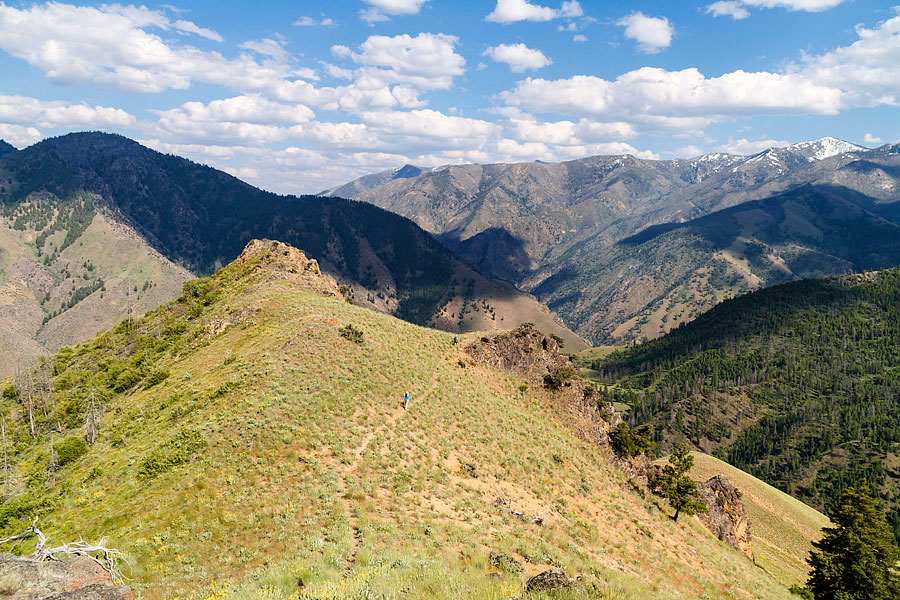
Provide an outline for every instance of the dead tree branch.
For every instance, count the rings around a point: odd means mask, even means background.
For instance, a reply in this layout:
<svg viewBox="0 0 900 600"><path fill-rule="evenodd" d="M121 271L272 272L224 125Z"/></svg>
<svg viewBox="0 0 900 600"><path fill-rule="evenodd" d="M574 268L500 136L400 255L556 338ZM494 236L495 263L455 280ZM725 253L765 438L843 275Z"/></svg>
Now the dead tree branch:
<svg viewBox="0 0 900 600"><path fill-rule="evenodd" d="M532 523L541 526L544 522L544 518L543 513L533 517L525 514L512 508L510 499L500 495L492 504L496 507L504 509L510 514L522 521L528 523Z"/></svg>
<svg viewBox="0 0 900 600"><path fill-rule="evenodd" d="M102 538L97 544L90 544L82 540L65 544L55 547L47 548L47 538L37 526L38 517L35 517L32 525L23 532L0 541L0 545L13 541L25 539L33 536L37 538L37 542L34 552L27 557L40 562L59 561L61 556L83 556L93 561L109 573L114 583L121 586L126 579L119 566L120 561L130 566L124 554L117 549L108 548L104 544L106 538Z"/></svg>

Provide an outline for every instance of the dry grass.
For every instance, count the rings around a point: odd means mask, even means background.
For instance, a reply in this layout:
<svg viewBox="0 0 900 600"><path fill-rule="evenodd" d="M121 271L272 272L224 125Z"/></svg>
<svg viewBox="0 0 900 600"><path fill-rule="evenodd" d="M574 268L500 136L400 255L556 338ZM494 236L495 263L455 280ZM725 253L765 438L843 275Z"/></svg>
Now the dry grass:
<svg viewBox="0 0 900 600"><path fill-rule="evenodd" d="M100 442L85 457L57 474L59 486L46 495L64 491L42 518L45 531L55 539L109 537L109 544L127 552L134 567L132 584L140 598L455 598L494 599L518 597L526 578L555 564L584 579L595 598L790 598L782 584L713 538L693 519L673 523L655 503L642 499L607 462L604 451L576 437L566 426L567 413L542 389L518 390L523 382L502 371L462 365L452 336L302 290L283 280L259 284L236 283L201 317L207 321L232 312L250 316L168 361L169 377L157 386L118 397L109 404ZM182 430L200 431L207 445L189 461L147 481L136 476L143 461ZM508 553L526 565L522 575L490 578L489 551ZM545 515L545 527L525 524L491 503L502 494L516 509ZM350 322L364 332L364 345L345 340L336 330ZM21 470L37 463L38 449L20 460ZM413 398L408 411L400 407L405 390Z"/></svg>

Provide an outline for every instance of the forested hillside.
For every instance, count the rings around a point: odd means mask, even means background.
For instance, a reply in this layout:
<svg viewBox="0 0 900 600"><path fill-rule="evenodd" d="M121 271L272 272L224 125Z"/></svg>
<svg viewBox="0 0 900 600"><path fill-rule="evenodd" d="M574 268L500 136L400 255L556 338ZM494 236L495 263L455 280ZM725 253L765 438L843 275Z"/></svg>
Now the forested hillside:
<svg viewBox="0 0 900 600"><path fill-rule="evenodd" d="M789 283L730 300L660 339L615 353L592 364L607 384L606 397L630 404L632 423L654 422L661 442L683 438L816 507L833 508L847 485L864 476L879 488L900 537L900 497L896 485L900 470L900 269Z"/></svg>

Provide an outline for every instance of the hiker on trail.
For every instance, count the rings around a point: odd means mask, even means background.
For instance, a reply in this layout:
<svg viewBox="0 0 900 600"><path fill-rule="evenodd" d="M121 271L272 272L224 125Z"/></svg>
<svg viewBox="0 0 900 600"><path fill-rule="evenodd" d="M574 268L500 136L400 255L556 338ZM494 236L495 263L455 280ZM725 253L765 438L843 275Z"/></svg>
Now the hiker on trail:
<svg viewBox="0 0 900 600"><path fill-rule="evenodd" d="M409 404L410 398L410 396L408 390L405 394L404 399L404 408L407 409Z"/></svg>

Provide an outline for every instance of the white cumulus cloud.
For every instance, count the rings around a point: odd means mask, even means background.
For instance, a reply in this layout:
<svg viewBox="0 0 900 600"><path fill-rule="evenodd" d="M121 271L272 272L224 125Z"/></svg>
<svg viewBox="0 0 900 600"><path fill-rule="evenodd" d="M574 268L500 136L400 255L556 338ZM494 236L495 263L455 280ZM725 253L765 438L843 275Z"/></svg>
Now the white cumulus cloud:
<svg viewBox="0 0 900 600"><path fill-rule="evenodd" d="M371 25L377 22L389 21L391 16L418 14L427 0L362 0L370 7L359 10L359 17Z"/></svg>
<svg viewBox="0 0 900 600"><path fill-rule="evenodd" d="M670 45L674 34L674 28L666 17L651 17L639 12L634 12L629 15L620 19L616 24L625 28L624 36L628 38L634 40L638 43L640 50L646 53L656 53Z"/></svg>
<svg viewBox="0 0 900 600"><path fill-rule="evenodd" d="M559 9L533 4L527 0L497 0L497 4L492 12L486 16L484 20L506 24L521 21L548 21L559 18L568 18L579 17L583 15L583 10L577 0L564 1Z"/></svg>
<svg viewBox="0 0 900 600"><path fill-rule="evenodd" d="M305 27L312 27L316 26L327 27L334 25L333 19L325 17L318 19L307 16L302 16L292 23L294 26Z"/></svg>
<svg viewBox="0 0 900 600"><path fill-rule="evenodd" d="M741 2L734 0L723 0L712 3L706 7L706 13L711 14L716 17L725 16L729 16L736 20L746 19L750 16L750 12L740 4Z"/></svg>
<svg viewBox="0 0 900 600"><path fill-rule="evenodd" d="M49 128L60 127L104 128L111 127L129 127L135 124L136 118L122 109L99 106L91 106L84 103L75 104L63 101L44 101L20 95L0 95L0 121L7 124L32 125Z"/></svg>
<svg viewBox="0 0 900 600"><path fill-rule="evenodd" d="M551 60L539 50L530 48L523 43L515 44L502 44L490 47L482 55L488 56L495 62L506 63L512 72L521 73L527 70L536 70L552 64Z"/></svg>
<svg viewBox="0 0 900 600"><path fill-rule="evenodd" d="M500 94L508 105L534 112L622 119L647 122L653 119L686 119L685 124L691 126L731 117L749 114L836 114L841 106L841 94L839 90L816 84L801 77L764 72L752 73L738 71L709 79L696 69L669 71L658 68L645 67L624 74L612 81L592 76L578 76L559 80L527 79L520 81L514 89Z"/></svg>
<svg viewBox="0 0 900 600"><path fill-rule="evenodd" d="M359 46L359 52L351 52L350 56L355 63L364 67L373 67L362 74L376 81L384 81L392 83L404 83L419 89L447 89L452 87L453 78L464 73L465 59L454 50L459 38L444 34L421 33L415 37L405 34L390 37L377 35L371 36ZM338 57L346 56L345 46L332 47L332 54Z"/></svg>
<svg viewBox="0 0 900 600"><path fill-rule="evenodd" d="M169 45L147 28L171 29L214 37L219 35L185 21L173 23L163 13L145 8L104 5L98 8L51 3L20 9L0 3L0 49L27 62L44 73L51 82L65 84L91 83L130 92L160 92L169 89L188 89L193 80L224 85L260 85L265 80L283 77L285 65L259 63L246 54L230 61L219 53L202 51L192 47Z"/></svg>
<svg viewBox="0 0 900 600"><path fill-rule="evenodd" d="M727 142L718 146L714 150L717 152L740 155L751 155L759 153L771 148L782 148L790 145L790 142L782 140L766 139L754 140L740 139L736 140L729 138Z"/></svg>
<svg viewBox="0 0 900 600"><path fill-rule="evenodd" d="M806 76L820 84L845 90L845 103L855 106L897 105L900 101L900 14L898 15L879 23L872 29L857 25L856 32L859 39L852 44L822 55L805 57L802 64L796 68Z"/></svg>
<svg viewBox="0 0 900 600"><path fill-rule="evenodd" d="M367 4L372 6L390 15L417 14L420 10L427 0L362 0Z"/></svg>
<svg viewBox="0 0 900 600"><path fill-rule="evenodd" d="M212 29L204 28L198 26L192 22L183 20L178 20L173 23L174 28L179 31L186 33L194 34L214 41L221 42L223 41L223 37Z"/></svg>
<svg viewBox="0 0 900 600"><path fill-rule="evenodd" d="M5 141L20 149L31 145L41 140L43 137L40 131L34 127L11 124L0 123L0 139Z"/></svg>
<svg viewBox="0 0 900 600"><path fill-rule="evenodd" d="M863 139L863 142L869 144L879 144L883 143L883 138L877 137L870 133L866 133Z"/></svg>
<svg viewBox="0 0 900 600"><path fill-rule="evenodd" d="M751 15L746 7L765 8L782 8L792 11L821 12L837 6L848 0L720 0L706 6L706 13L717 17L722 16L729 16L736 20L745 19Z"/></svg>

